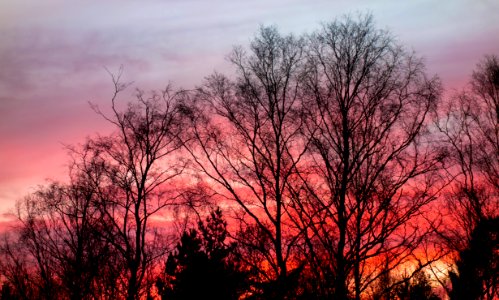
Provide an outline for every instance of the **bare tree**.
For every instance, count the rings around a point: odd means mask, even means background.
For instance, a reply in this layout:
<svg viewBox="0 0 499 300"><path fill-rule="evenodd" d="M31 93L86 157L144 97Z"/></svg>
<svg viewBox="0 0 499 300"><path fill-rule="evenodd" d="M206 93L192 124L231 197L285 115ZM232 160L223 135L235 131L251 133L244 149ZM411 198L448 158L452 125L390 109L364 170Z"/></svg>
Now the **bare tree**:
<svg viewBox="0 0 499 300"><path fill-rule="evenodd" d="M300 172L304 185L294 190L296 210L300 212L300 217L295 220L298 227L308 228L306 238L308 249L307 257L312 259L322 286L331 288L325 294L346 300L351 290L356 299L382 274L386 259L390 261L388 271L417 256L413 255L423 238L424 229L418 218L427 204L435 198L435 177L438 156L426 140L427 127L431 122L431 113L435 108L441 91L438 78L427 78L422 61L406 51L386 32L375 29L370 15L355 20L349 17L326 24L320 31L310 36L307 52L307 69L306 86L308 117L304 132L311 144L308 170Z"/></svg>
<svg viewBox="0 0 499 300"><path fill-rule="evenodd" d="M72 174L70 184L53 183L46 187L41 187L34 193L18 203L17 215L19 225L15 228L13 240L5 240L2 246L2 250L6 264L1 268L16 293L30 299L51 299L55 298L82 299L104 295L108 288L108 279L103 276L109 268L114 268L109 244L101 240L98 232L106 225L101 222L99 211L94 207L95 193L84 174L76 172ZM116 272L117 268L111 271Z"/></svg>
<svg viewBox="0 0 499 300"><path fill-rule="evenodd" d="M149 267L166 251L162 246L156 247L159 237L151 224L151 217L166 207L177 203L181 193L173 185L186 166L186 162L177 154L182 145L180 137L183 130L178 102L181 92L172 92L171 88L167 88L161 93L152 93L149 97L141 91L137 91L135 102L129 104L123 112L118 109L117 100L118 94L128 86L120 82L120 74L113 78L115 90L112 100L112 116L107 116L94 106L95 110L115 127L116 132L110 136L93 138L87 141L83 148L91 153L94 157L89 167L99 166L104 172L100 181L95 183L94 188L99 192L97 206L107 226L102 231L102 238L111 243L121 257L124 267L121 290L125 293L127 299L138 299L143 291L143 282Z"/></svg>
<svg viewBox="0 0 499 300"><path fill-rule="evenodd" d="M11 235L4 235L1 242L0 251L1 258L0 261L0 273L2 281L2 295L3 297L4 287L7 287L10 296L16 296L20 299L33 299L39 295L38 291L31 275L34 271L26 258L30 255L29 254L23 244L19 243L17 239Z"/></svg>
<svg viewBox="0 0 499 300"><path fill-rule="evenodd" d="M440 235L452 251L463 253L467 250L478 226L481 232L485 231L484 224L492 224L494 218L498 218L499 204L499 59L495 56L487 56L477 67L473 73L469 88L453 96L442 111L442 115L438 123L438 128L443 136L442 143L448 154L447 166L446 170L452 183L447 194L447 204L449 208L448 220L449 226ZM490 278L483 278L482 298L491 299L497 296L497 275Z"/></svg>
<svg viewBox="0 0 499 300"><path fill-rule="evenodd" d="M220 74L212 75L194 97L197 107L191 114L194 143L189 144L188 148L198 168L208 179L218 193L227 200L239 224L241 234L239 244L252 253L254 260L247 262L257 267L263 282L272 282L277 297L282 297L288 278L293 249L301 233L290 227L288 206L290 202L288 186L296 175L298 165L306 149L306 145L300 137L299 132L301 125L302 88L300 75L303 56L303 41L292 36L281 36L274 27L263 27L251 43L249 54L242 48L235 48L229 59L237 71L236 79L232 80Z"/></svg>
<svg viewBox="0 0 499 300"><path fill-rule="evenodd" d="M121 73L113 79L115 89L112 101L112 117L108 117L95 106L92 107L117 129L113 134L89 139L83 146L69 148L73 158L69 184L56 183L42 188L18 204L18 218L21 224L18 243L6 242L2 248L2 255L8 259L8 263L2 265L2 273L8 275L20 294L30 289L33 298L50 299L57 298L80 299L103 297L137 299L143 295L146 286L152 286L154 277L149 275L152 266L168 249L160 240L159 230L151 222L152 216L157 215L168 205L178 204L183 195L180 185L173 185L186 166L185 160L176 155L181 147L182 121L178 103L180 93L172 93L169 88L160 94L153 93L147 98L142 91L137 91L137 102L129 104L123 112L118 110L117 97L128 85L119 82ZM13 252L15 246L27 255L22 257ZM146 275L151 278L151 283L144 284Z"/></svg>

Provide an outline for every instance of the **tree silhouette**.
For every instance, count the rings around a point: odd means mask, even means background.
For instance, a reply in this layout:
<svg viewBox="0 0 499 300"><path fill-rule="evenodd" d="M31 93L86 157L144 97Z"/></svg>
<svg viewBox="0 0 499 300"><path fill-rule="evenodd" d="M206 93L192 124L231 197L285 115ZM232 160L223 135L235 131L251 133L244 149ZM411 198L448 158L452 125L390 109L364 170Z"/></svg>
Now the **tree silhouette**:
<svg viewBox="0 0 499 300"><path fill-rule="evenodd" d="M372 300L389 300L393 299L404 300L437 300L442 299L434 293L434 288L429 277L424 269L417 269L413 272L408 274L407 272L402 275L394 275L390 272L384 273L384 275L380 277L373 291Z"/></svg>
<svg viewBox="0 0 499 300"><path fill-rule="evenodd" d="M163 277L159 277L156 284L162 299L236 299L245 292L247 281L246 274L240 267L233 257L234 243L227 244L225 240L228 234L225 221L223 220L221 209L216 209L204 222L199 222L197 230L191 229L183 234L174 252L169 255L165 265L165 272Z"/></svg>
<svg viewBox="0 0 499 300"><path fill-rule="evenodd" d="M469 299L496 299L499 295L499 218L486 218L479 222L472 233L468 247L460 252L458 261L456 262L457 268L457 273L451 272L450 277L452 284L452 291L450 295L452 300Z"/></svg>
<svg viewBox="0 0 499 300"><path fill-rule="evenodd" d="M295 208L300 217L295 219L297 226L306 230L307 256L318 271L318 280L328 296L346 300L351 292L356 299L381 275L383 261L376 257L390 257L390 268L394 268L405 260L411 259L423 236L418 218L425 205L435 199L435 185L439 156L428 144L426 129L431 123L432 115L440 96L439 78L427 78L420 59L402 49L387 32L375 29L371 15L367 15L355 20L349 17L326 24L309 38L307 50L306 96L307 120L302 130L311 143L308 169L299 173L305 183L294 190ZM353 281L353 291L348 290Z"/></svg>
<svg viewBox="0 0 499 300"><path fill-rule="evenodd" d="M0 251L1 255L0 264L0 269L2 276L3 283L2 286L2 294L4 288L6 289L5 294L6 299L9 296L14 298L25 299L34 299L38 294L35 284L33 282L33 278L29 275L33 273L28 271L28 263L26 259L27 253L24 245L12 240L12 238L7 235L3 239Z"/></svg>
<svg viewBox="0 0 499 300"><path fill-rule="evenodd" d="M454 222L460 226L456 231L448 233L454 236L446 236L447 240L455 250L459 250L466 246L472 231L482 218L497 216L499 205L497 193L499 188L499 83L497 79L499 75L499 60L494 56L488 56L477 67L472 76L470 88L459 93L452 98L444 109L438 127L443 135L442 143L448 153L448 166L447 171L453 180L453 188L448 194L448 203L454 216Z"/></svg>
<svg viewBox="0 0 499 300"><path fill-rule="evenodd" d="M122 111L118 109L117 97L128 86L120 82L121 73L113 79L115 89L111 104L112 116L105 115L94 105L94 110L115 126L115 132L108 136L90 137L83 146L69 148L74 162L71 167L69 184L56 183L40 189L19 203L17 213L20 224L18 236L2 245L1 253L7 260L0 264L1 270L18 294L25 294L28 299L82 299L103 297L139 299L153 283L144 283L152 269L165 252L165 247L160 242L159 231L149 224L151 217L169 205L180 205L183 188L169 186L182 172L186 164L185 160L173 157L181 147L182 121L178 103L180 96L169 89L160 94L154 93L149 96L137 90L137 100Z"/></svg>
<svg viewBox="0 0 499 300"><path fill-rule="evenodd" d="M428 277L423 271L419 271L411 278L406 278L400 285L396 286L394 293L398 299L403 300L437 300L441 299L437 295L433 293L433 289Z"/></svg>
<svg viewBox="0 0 499 300"><path fill-rule="evenodd" d="M46 187L40 187L37 192L18 203L18 218L20 225L16 230L18 241L6 241L1 249L5 259L2 268L9 282L16 293L30 299L51 299L55 298L82 299L106 294L115 284L110 282L107 276L109 267L113 269L110 273L115 273L113 261L114 254L110 248L110 244L102 240L99 233L105 225L100 218L100 213L93 204L95 200L96 192L89 183L87 175L79 170L74 170L69 184L54 183Z"/></svg>
<svg viewBox="0 0 499 300"><path fill-rule="evenodd" d="M282 288L282 294L290 291L285 291L293 250L301 233L289 226L289 186L296 176L297 167L306 150L306 145L300 137L299 132L301 125L301 68L303 49L303 41L292 36L282 36L274 27L263 27L253 40L247 53L243 48L235 48L229 59L237 71L236 77L232 80L220 74L211 75L193 97L195 105L191 113L193 143L188 144L188 148L200 172L204 174L213 185L213 189L235 208L233 217L238 220L241 232L258 234L247 234L239 242L245 245L253 259L246 262L260 272L259 281L273 281ZM269 267L263 271L264 265Z"/></svg>
<svg viewBox="0 0 499 300"><path fill-rule="evenodd" d="M136 96L136 101L129 103L128 107L122 111L118 110L117 98L128 85L120 82L121 72L113 78L115 89L111 102L112 113L109 117L94 106L94 109L113 125L116 131L109 136L89 139L83 147L95 158L88 164L81 167L92 173L95 166L102 169L101 180L93 186L98 192L96 204L106 225L101 232L102 238L110 243L119 255L124 269L120 275L121 285L120 290L128 300L139 299L144 292L144 280L148 271L163 254L163 246L158 243L159 236L150 223L151 217L169 205L179 204L181 197L181 187L173 188L173 182L183 171L186 165L185 160L175 157L182 145L180 137L183 130L179 103L181 92L173 92L169 86L161 93L152 92L149 96L138 89Z"/></svg>
<svg viewBox="0 0 499 300"><path fill-rule="evenodd" d="M453 251L459 253L459 259L456 263L459 275L455 274L450 274L453 284L453 289L459 289L451 293L456 297L471 297L468 299L493 299L496 295L497 276L490 274L487 278L478 273L482 267L480 259L490 259L487 253L493 249L493 245L484 243L483 238L487 233L494 234L494 223L498 216L499 206L499 70L499 59L495 56L487 56L477 67L472 76L469 87L451 98L444 109L438 125L439 131L443 134L442 145L448 154L446 171L451 180L451 187L446 196L451 226L447 227L439 233L443 242ZM476 248L482 243L484 254L477 255ZM462 285L464 281L469 286L469 290Z"/></svg>

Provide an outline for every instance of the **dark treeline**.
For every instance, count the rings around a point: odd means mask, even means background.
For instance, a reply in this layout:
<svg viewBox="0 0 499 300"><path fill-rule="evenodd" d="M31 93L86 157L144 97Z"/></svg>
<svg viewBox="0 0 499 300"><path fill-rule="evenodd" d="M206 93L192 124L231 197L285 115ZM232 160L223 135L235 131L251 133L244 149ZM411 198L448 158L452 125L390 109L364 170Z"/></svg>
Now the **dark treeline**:
<svg viewBox="0 0 499 300"><path fill-rule="evenodd" d="M93 109L115 127L114 134L88 138L84 144L69 149L72 161L67 182L49 184L16 204L17 223L13 231L3 236L0 245L1 299L407 299L498 299L499 169L499 58L487 55L477 67L468 87L443 98L439 78L427 76L422 59L400 45L388 32L376 29L370 16L340 18L305 36L283 35L274 27L262 27L247 48L236 47L228 58L236 72L230 77L215 72L199 88L146 93L137 89L136 99L123 108L118 99L129 85L120 80L121 72L113 76L114 90L109 114L93 105Z"/></svg>

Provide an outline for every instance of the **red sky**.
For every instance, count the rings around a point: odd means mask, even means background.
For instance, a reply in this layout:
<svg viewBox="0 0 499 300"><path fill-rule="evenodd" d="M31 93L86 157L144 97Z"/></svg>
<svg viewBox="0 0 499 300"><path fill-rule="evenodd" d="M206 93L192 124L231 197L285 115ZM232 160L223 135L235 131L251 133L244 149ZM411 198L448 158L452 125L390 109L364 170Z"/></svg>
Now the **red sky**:
<svg viewBox="0 0 499 300"><path fill-rule="evenodd" d="M372 12L379 28L390 30L402 44L424 58L429 74L439 74L449 96L451 89L460 88L466 83L476 63L486 54L499 54L499 2L495 0L433 0L406 1L359 0L355 1L319 0L256 0L252 1L206 0L88 1L81 0L69 1L2 0L0 7L0 215L14 207L15 201L49 179L65 178L67 157L63 145L83 142L86 136L108 130L106 123L89 108L88 100L106 109L113 86L104 66L113 71L125 65L125 80L134 81L134 86L144 89L161 89L170 81L177 86L191 88L215 70L225 72L230 69L224 58L235 44L246 44L261 25L275 24L284 32L304 33L317 29L320 22L326 22L347 13ZM125 95L131 96L132 88Z"/></svg>

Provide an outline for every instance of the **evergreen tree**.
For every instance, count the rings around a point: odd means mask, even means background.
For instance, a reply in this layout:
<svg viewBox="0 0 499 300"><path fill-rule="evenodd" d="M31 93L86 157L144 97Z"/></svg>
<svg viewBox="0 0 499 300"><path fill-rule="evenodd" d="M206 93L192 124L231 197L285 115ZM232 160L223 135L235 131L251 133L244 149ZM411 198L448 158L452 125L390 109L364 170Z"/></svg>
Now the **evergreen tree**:
<svg viewBox="0 0 499 300"><path fill-rule="evenodd" d="M235 243L226 244L227 230L227 223L223 220L221 210L217 209L207 218L205 223L199 222L197 231L193 229L184 232L174 252L169 255L166 263L164 276L158 279L156 284L162 299L236 299L245 291L246 273L240 269L233 253Z"/></svg>

